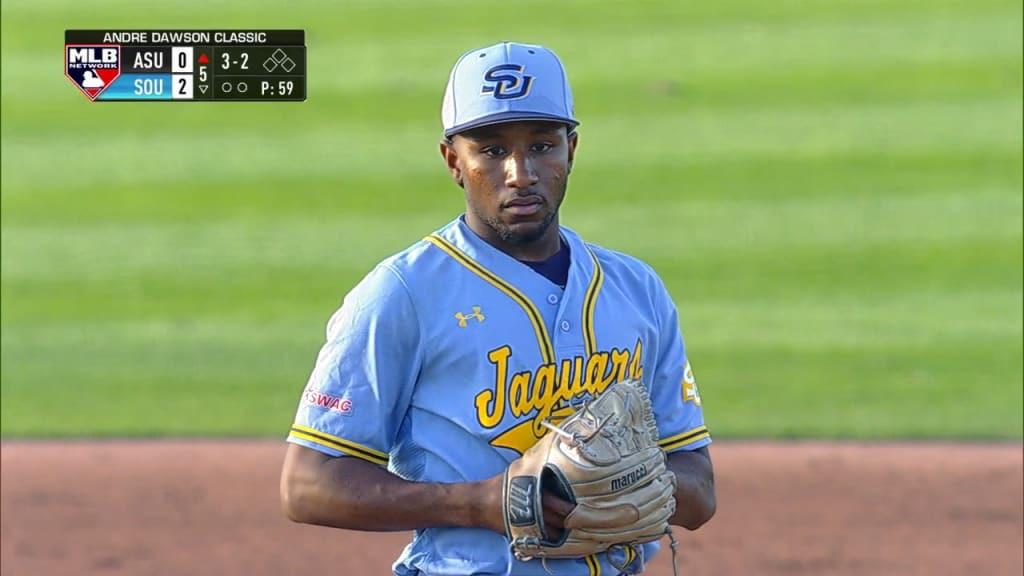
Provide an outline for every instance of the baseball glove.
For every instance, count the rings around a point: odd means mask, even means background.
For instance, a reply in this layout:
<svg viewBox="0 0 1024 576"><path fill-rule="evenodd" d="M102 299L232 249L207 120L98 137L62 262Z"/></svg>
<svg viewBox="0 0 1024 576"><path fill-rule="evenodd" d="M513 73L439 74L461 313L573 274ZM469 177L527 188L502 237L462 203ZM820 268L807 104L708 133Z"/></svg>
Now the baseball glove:
<svg viewBox="0 0 1024 576"><path fill-rule="evenodd" d="M666 468L666 456L657 444L658 436L649 396L642 382L628 381L613 384L557 426L545 420L544 425L550 429L539 442L510 464L505 473L503 498L505 526L512 550L518 559L580 557L605 551L616 546L631 546L656 540L672 533L668 522L675 510L675 475ZM565 530L555 539L545 529L541 495L546 489L576 506L564 519Z"/></svg>

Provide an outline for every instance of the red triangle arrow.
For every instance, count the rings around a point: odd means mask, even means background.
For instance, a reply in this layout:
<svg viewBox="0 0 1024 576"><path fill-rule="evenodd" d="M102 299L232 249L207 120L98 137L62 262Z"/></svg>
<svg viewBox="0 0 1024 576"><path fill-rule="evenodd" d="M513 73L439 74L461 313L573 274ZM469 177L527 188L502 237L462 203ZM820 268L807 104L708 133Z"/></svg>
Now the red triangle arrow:
<svg viewBox="0 0 1024 576"><path fill-rule="evenodd" d="M198 61L199 64L207 64L209 61L209 59L205 53L201 53L199 58Z"/></svg>

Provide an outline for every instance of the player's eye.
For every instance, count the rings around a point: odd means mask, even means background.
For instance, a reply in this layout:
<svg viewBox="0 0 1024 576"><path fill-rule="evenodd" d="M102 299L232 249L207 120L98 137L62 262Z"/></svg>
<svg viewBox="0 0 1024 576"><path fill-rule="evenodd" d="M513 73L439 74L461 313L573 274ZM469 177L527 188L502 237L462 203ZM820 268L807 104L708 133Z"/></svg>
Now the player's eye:
<svg viewBox="0 0 1024 576"><path fill-rule="evenodd" d="M481 153L491 158L496 158L500 157L504 155L505 151L502 147L498 146L487 146L481 150Z"/></svg>
<svg viewBox="0 0 1024 576"><path fill-rule="evenodd" d="M548 151L553 148L553 145L547 142L540 142L542 143L537 143L532 146L532 151L537 152L544 152Z"/></svg>

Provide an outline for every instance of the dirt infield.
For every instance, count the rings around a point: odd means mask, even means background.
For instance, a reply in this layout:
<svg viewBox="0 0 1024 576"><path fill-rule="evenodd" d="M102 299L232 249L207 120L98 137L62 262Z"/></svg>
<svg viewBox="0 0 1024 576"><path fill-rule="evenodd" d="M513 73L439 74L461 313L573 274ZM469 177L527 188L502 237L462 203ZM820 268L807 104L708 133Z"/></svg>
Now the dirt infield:
<svg viewBox="0 0 1024 576"><path fill-rule="evenodd" d="M2 575L173 575L390 574L389 565L407 541L408 534L365 534L291 524L279 513L277 483L284 446L280 441L4 442L2 446ZM1020 575L1023 569L1024 506L1021 443L994 445L775 443L717 443L713 446L719 502L718 514L704 529L690 534L679 528L682 572L687 575L813 575ZM649 568L648 575L672 574L664 553Z"/></svg>

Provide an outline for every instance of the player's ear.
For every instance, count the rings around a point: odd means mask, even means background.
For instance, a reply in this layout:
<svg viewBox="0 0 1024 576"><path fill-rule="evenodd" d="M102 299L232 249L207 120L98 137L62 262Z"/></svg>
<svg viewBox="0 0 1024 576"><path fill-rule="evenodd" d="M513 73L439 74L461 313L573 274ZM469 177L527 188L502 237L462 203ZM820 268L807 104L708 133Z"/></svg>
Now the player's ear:
<svg viewBox="0 0 1024 576"><path fill-rule="evenodd" d="M578 132L574 129L567 134L568 154L568 168L567 172L571 173L575 155L576 148L578 143Z"/></svg>
<svg viewBox="0 0 1024 576"><path fill-rule="evenodd" d="M444 138L439 142L440 151L450 174L454 181L458 186L463 187L463 183L461 169L458 162L458 155L455 149L454 142L450 139Z"/></svg>

